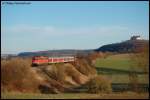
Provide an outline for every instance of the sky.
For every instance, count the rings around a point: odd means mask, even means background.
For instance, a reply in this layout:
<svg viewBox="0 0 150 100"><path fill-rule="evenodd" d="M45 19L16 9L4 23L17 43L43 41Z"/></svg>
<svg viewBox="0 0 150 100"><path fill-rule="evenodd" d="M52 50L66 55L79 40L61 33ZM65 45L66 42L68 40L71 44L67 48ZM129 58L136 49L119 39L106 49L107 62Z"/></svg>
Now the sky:
<svg viewBox="0 0 150 100"><path fill-rule="evenodd" d="M149 1L27 1L23 4L17 4L18 1L2 1L1 4L1 54L17 54L21 52L28 52L49 50L64 49L94 49L98 48L103 45L120 42L130 39L131 36L135 35L139 35L143 38L149 40Z"/></svg>

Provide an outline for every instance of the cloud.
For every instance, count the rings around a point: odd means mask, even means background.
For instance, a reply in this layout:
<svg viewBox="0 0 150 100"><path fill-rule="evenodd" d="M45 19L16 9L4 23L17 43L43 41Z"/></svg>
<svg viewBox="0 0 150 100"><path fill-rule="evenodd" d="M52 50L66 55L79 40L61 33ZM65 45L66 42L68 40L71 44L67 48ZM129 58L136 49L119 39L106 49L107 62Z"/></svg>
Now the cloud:
<svg viewBox="0 0 150 100"><path fill-rule="evenodd" d="M28 34L38 34L36 35L40 34L47 33L52 33L54 31L54 27L50 26L38 26L24 25L14 25L16 26L8 27L2 27L2 31L3 33L12 34L25 34L23 33Z"/></svg>
<svg viewBox="0 0 150 100"><path fill-rule="evenodd" d="M78 34L83 35L81 34L86 35L84 34L91 35L96 35L100 34L103 35L108 34L106 35L118 34L126 32L129 28L124 26L95 26L91 27L80 27L66 28L62 29L60 28L56 30L58 31L55 31L55 34L62 34L65 35L63 34L68 35L70 34L71 35L80 35Z"/></svg>
<svg viewBox="0 0 150 100"><path fill-rule="evenodd" d="M121 26L108 26L106 27L99 27L98 30L99 32L105 34L105 33L112 34L117 33L115 34L126 31L129 29L127 27Z"/></svg>
<svg viewBox="0 0 150 100"><path fill-rule="evenodd" d="M46 26L40 26L24 25L13 25L15 26L7 27L2 27L2 34L13 35L17 35L22 36L22 34L31 35L40 35L51 36L72 35L80 35L84 34L91 35L108 35L119 34L123 33L128 30L128 28L124 26L97 26L89 27L91 26L87 27L67 27L61 28L63 27Z"/></svg>

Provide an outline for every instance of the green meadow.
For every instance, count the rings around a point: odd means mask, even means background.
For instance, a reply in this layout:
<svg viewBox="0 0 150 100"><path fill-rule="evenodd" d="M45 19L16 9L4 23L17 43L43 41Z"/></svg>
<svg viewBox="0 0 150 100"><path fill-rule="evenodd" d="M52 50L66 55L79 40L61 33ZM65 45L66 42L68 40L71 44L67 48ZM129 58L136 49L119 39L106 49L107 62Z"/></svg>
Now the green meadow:
<svg viewBox="0 0 150 100"><path fill-rule="evenodd" d="M100 58L96 59L96 63L95 64L96 68L102 72L102 73L107 72L107 73L111 72L113 72L111 73L116 72L115 74L120 73L120 74L123 73L123 74L126 73L133 72L133 71L138 73L142 73L143 71L143 69L138 66L137 65L137 64L132 61L129 54L118 54L116 55L112 55L105 58Z"/></svg>
<svg viewBox="0 0 150 100"><path fill-rule="evenodd" d="M142 68L138 66L132 61L129 54L117 54L115 55L111 55L105 58L100 58L96 59L95 65L97 70L98 74L101 75L108 77L112 82L113 83L128 83L130 82L129 75L131 73L136 73L136 74L138 78L138 83L149 83L148 75L144 72Z"/></svg>

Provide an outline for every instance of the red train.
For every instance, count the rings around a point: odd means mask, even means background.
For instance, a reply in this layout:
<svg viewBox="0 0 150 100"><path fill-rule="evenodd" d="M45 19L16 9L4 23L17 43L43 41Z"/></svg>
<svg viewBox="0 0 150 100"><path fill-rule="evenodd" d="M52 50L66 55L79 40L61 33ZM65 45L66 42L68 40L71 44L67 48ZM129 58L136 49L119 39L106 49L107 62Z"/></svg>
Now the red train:
<svg viewBox="0 0 150 100"><path fill-rule="evenodd" d="M61 63L70 62L74 62L75 61L75 57L70 56L62 57L52 57L40 56L36 56L32 58L32 63L33 67L35 65L43 65L55 63Z"/></svg>

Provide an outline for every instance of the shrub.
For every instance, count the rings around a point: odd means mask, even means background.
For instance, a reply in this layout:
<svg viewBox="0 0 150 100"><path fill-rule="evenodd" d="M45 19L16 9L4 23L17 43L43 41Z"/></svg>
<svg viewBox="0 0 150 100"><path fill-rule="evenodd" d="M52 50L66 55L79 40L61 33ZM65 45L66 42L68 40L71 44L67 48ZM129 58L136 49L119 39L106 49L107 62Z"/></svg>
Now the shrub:
<svg viewBox="0 0 150 100"><path fill-rule="evenodd" d="M2 61L1 72L1 84L2 84L4 89L2 90L9 91L19 91L23 92L28 91L36 91L38 87L38 85L37 87L38 82L34 76L33 72L32 74L32 70L30 65L31 64L26 61L20 58L13 58L13 59L6 61Z"/></svg>
<svg viewBox="0 0 150 100"><path fill-rule="evenodd" d="M98 76L94 78L89 81L87 85L88 87L88 92L91 93L110 93L112 91L111 86L111 84L109 80L101 76Z"/></svg>

